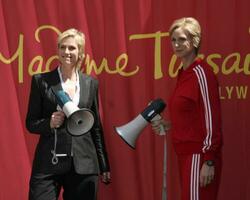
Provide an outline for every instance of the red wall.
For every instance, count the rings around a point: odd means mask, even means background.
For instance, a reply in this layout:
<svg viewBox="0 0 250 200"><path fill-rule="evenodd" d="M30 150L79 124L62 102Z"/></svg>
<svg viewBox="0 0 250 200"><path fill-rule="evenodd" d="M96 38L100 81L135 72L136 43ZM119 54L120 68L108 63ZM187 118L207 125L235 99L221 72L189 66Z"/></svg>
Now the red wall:
<svg viewBox="0 0 250 200"><path fill-rule="evenodd" d="M0 168L0 200L11 199L27 199L28 182L35 146L38 138L26 131L24 124L30 85L31 75L53 69L57 66L56 52L56 39L59 32L72 27L82 30L86 35L86 51L87 57L83 66L84 72L95 75L100 80L100 98L102 102L102 116L105 132L105 136L112 169L112 184L108 186L100 185L99 200L160 200L163 173L164 138L153 134L148 126L138 138L136 150L130 149L119 137L112 127L122 125L131 120L153 99L160 97L167 101L175 83L176 71L179 65L172 53L168 33L168 29L174 19L186 16L191 16L196 18L200 21L203 32L201 54L214 69L218 76L221 87L221 96L223 120L223 135L224 139L222 176L219 195L219 200L250 200L250 138L249 134L250 126L249 120L250 48L250 37L249 33L250 22L249 1L245 0L214 0L206 1L192 0L188 1L174 0L125 0L107 1L89 0L32 1L2 0L0 8L0 70L1 74L0 85L2 93L0 100L0 131L0 150L2 154ZM168 137L167 162L167 189L168 199L175 200L179 199L179 186L175 155ZM163 114L168 118L168 108Z"/></svg>

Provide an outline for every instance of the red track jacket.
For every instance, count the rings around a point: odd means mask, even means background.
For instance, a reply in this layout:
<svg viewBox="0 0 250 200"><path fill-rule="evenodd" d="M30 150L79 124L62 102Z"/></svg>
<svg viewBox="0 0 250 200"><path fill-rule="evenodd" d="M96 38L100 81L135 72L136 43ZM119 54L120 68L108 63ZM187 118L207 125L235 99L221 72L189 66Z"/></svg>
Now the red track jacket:
<svg viewBox="0 0 250 200"><path fill-rule="evenodd" d="M215 155L220 149L222 143L221 130L221 120L220 101L218 89L218 81L210 66L209 66L202 60L198 59L185 70L181 69L178 76L176 87L170 101L170 116L172 127L171 133L174 146L177 154L183 154L204 153L204 160L213 160Z"/></svg>

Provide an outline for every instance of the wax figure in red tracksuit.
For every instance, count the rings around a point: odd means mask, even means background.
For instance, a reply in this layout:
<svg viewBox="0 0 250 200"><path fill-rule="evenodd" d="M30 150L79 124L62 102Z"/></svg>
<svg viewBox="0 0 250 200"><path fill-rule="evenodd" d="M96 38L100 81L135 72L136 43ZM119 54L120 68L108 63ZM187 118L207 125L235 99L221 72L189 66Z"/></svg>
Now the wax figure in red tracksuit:
<svg viewBox="0 0 250 200"><path fill-rule="evenodd" d="M199 47L201 35L201 30L198 21L193 18L182 18L174 22L170 29L170 34L172 42L172 46L176 56L182 60L183 66L178 73L176 87L170 99L169 106L171 125L171 135L174 148L177 154L181 180L181 194L182 200L216 200L219 183L221 162L220 153L222 141L221 130L221 125L220 102L218 90L218 81L210 66L200 59L196 59ZM162 124L166 130L170 129L170 123L162 119L152 124L154 130L159 133L159 125Z"/></svg>

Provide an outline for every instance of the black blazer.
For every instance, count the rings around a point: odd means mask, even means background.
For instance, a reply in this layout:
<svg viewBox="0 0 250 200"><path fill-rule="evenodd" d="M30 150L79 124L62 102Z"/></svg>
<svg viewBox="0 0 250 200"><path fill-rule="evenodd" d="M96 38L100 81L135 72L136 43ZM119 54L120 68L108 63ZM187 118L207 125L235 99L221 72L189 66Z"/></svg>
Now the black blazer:
<svg viewBox="0 0 250 200"><path fill-rule="evenodd" d="M103 137L103 132L98 109L98 81L91 77L80 72L79 71L80 91L80 99L78 107L81 108L89 108L95 113L95 123L90 132L78 137L73 137L66 132L65 122L61 127L57 129L57 143L56 154L66 154L69 156L63 157L58 157L59 160L57 164L52 164L52 158L53 156L51 152L54 148L54 143L55 139L54 134L54 129L50 129L50 120L52 113L57 110L57 105L56 98L52 90L62 90L60 79L57 69L53 70L53 71L41 74L34 75L32 78L31 88L27 114L26 119L26 128L32 133L41 134L37 145L33 163L33 172L50 173L54 173L58 174L63 173L69 170L72 163L71 156L73 151L73 161L76 172L80 174L98 174L100 171L103 172L109 171L109 165ZM67 120L65 116L65 121Z"/></svg>

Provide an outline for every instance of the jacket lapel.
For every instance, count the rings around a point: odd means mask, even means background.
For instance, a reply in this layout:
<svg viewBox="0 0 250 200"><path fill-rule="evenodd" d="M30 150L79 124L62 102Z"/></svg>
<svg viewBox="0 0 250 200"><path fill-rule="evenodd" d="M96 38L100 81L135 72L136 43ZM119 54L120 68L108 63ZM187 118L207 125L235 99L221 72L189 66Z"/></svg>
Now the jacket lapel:
<svg viewBox="0 0 250 200"><path fill-rule="evenodd" d="M84 108L82 107L88 108L91 101L90 102L91 95L90 93L91 89L91 79L84 74L80 72L79 73L80 92L80 96L79 107L82 108Z"/></svg>
<svg viewBox="0 0 250 200"><path fill-rule="evenodd" d="M56 96L55 95L58 91L63 90L61 84L60 78L58 73L57 68L53 71L52 72L52 73L49 79L49 84L50 84L53 95L53 98L56 104L57 104Z"/></svg>

